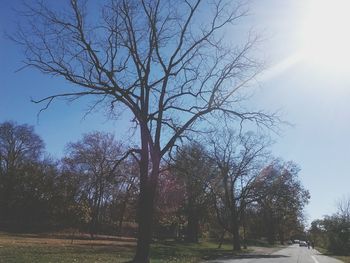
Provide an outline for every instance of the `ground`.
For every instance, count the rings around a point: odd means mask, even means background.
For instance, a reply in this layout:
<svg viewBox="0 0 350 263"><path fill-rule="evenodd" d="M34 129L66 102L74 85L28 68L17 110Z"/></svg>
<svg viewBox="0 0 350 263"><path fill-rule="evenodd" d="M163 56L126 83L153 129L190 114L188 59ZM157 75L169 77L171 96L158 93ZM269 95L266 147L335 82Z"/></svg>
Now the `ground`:
<svg viewBox="0 0 350 263"><path fill-rule="evenodd" d="M323 254L336 258L344 262L345 263L350 263L350 256L342 256L334 255L326 250L326 249L318 247L317 246L318 251L319 251Z"/></svg>
<svg viewBox="0 0 350 263"><path fill-rule="evenodd" d="M135 240L131 238L99 237L99 240L81 239L81 238L72 240L63 235L54 235L12 234L0 233L0 262L13 263L36 262L41 263L54 262L58 262L62 263L67 262L106 262L125 262L131 259L133 255L135 247ZM179 263L184 262L188 263L193 262L200 262L204 260L230 255L232 247L228 244L223 245L222 249L217 249L217 244L208 242L202 242L199 244L189 244L170 241L162 241L152 245L151 255L152 263L169 262L175 262ZM245 253L252 250L246 250Z"/></svg>
<svg viewBox="0 0 350 263"><path fill-rule="evenodd" d="M0 233L0 263L26 263L30 262L43 263L57 263L76 262L93 263L102 262L106 263L110 262L119 263L128 261L133 257L135 246L135 239L129 238L121 238L106 236L99 236L97 240L90 240L88 236L82 236L73 240L65 235L55 234L14 234ZM225 243L221 249L217 249L217 243L207 242L202 242L198 244L190 244L168 240L154 243L151 250L151 263L160 263L164 262L173 263L193 263L216 259L232 259L232 246ZM269 255L281 249L281 246L269 247L253 246L249 246L249 249L241 252L249 258L257 256L263 258L268 259ZM350 257L336 257L344 262L350 263Z"/></svg>

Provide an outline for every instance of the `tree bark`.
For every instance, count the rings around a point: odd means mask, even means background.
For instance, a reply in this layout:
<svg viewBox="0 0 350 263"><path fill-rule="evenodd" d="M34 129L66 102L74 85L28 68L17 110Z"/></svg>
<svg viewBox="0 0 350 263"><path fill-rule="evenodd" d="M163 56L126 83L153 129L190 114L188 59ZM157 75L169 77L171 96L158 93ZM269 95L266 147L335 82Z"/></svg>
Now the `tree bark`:
<svg viewBox="0 0 350 263"><path fill-rule="evenodd" d="M151 172L149 172L149 165L150 161L149 154L149 142L147 138L147 132L145 126L141 125L142 151L140 165L140 189L138 213L138 237L135 255L133 261L135 263L149 263L149 257L150 247L152 239L153 227L154 203L160 168L160 153L159 148L153 148L150 154L152 165Z"/></svg>
<svg viewBox="0 0 350 263"><path fill-rule="evenodd" d="M123 226L124 216L127 204L126 204L127 202L127 198L125 198L122 204L122 207L120 212L120 216L118 224L117 234L120 236L122 236L122 232L123 232L122 230Z"/></svg>
<svg viewBox="0 0 350 263"><path fill-rule="evenodd" d="M195 209L191 209L189 212L188 219L187 232L186 241L189 242L197 243L198 241L198 240L199 220L198 215Z"/></svg>
<svg viewBox="0 0 350 263"><path fill-rule="evenodd" d="M246 219L246 207L244 201L242 205L243 207L243 209L241 213L241 217L243 229L243 248L246 249L247 249L247 243L246 228L247 224Z"/></svg>
<svg viewBox="0 0 350 263"><path fill-rule="evenodd" d="M285 238L284 231L282 228L284 227L280 225L279 228L280 226L279 232L279 236L280 244L283 245L284 245L284 242Z"/></svg>
<svg viewBox="0 0 350 263"><path fill-rule="evenodd" d="M133 262L136 263L149 263L149 256L150 246L152 238L153 226L153 221L154 199L155 194L154 191L154 186L148 184L140 187L140 194L138 216L138 238L135 256Z"/></svg>
<svg viewBox="0 0 350 263"><path fill-rule="evenodd" d="M275 223L273 219L273 216L271 211L269 211L267 217L266 216L267 221L265 221L265 223L267 227L267 236L269 244L271 244L271 245L275 243Z"/></svg>
<svg viewBox="0 0 350 263"><path fill-rule="evenodd" d="M239 226L237 218L234 218L233 229L233 250L236 251L240 251L241 249L240 239L239 230Z"/></svg>
<svg viewBox="0 0 350 263"><path fill-rule="evenodd" d="M224 230L221 235L219 242L218 249L220 249L224 241L225 232L227 231Z"/></svg>
<svg viewBox="0 0 350 263"><path fill-rule="evenodd" d="M236 203L234 203L232 219L232 223L233 241L233 250L236 251L240 251L241 249L241 245L239 231L239 224L237 208L235 204ZM235 202L234 200L233 202Z"/></svg>
<svg viewBox="0 0 350 263"><path fill-rule="evenodd" d="M132 186L133 185L129 185L126 192L124 199L122 203L122 205L120 213L120 217L118 225L117 234L120 236L122 236L122 232L124 217L127 206L128 201L129 199L130 193Z"/></svg>

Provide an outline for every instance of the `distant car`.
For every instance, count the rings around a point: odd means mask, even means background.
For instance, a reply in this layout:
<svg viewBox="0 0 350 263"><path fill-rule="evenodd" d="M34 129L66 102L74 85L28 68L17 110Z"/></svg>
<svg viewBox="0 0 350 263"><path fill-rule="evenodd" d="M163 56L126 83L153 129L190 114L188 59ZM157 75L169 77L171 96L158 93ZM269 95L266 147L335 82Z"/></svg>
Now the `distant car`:
<svg viewBox="0 0 350 263"><path fill-rule="evenodd" d="M298 244L299 244L300 241L298 240L293 240L293 243Z"/></svg>
<svg viewBox="0 0 350 263"><path fill-rule="evenodd" d="M305 241L300 241L299 244L300 247L304 247L302 246L307 247L307 242Z"/></svg>

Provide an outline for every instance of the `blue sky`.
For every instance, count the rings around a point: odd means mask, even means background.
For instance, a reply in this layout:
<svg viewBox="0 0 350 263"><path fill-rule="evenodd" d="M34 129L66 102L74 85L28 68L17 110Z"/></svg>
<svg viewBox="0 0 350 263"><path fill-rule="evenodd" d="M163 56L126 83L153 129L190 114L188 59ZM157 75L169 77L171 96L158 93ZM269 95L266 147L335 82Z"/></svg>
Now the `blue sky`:
<svg viewBox="0 0 350 263"><path fill-rule="evenodd" d="M307 63L300 60L289 62L302 46L300 35L303 26L302 19L305 14L307 0L256 0L251 2L251 16L247 18L242 26L242 30L253 27L265 37L260 49L269 62L270 68L256 86L256 92L250 103L256 107L271 110L281 109L283 119L292 123L294 127L284 127L281 135L276 138L277 142L273 148L274 155L297 162L302 167L301 176L302 182L311 193L311 201L306 210L310 220L318 218L336 211L335 203L339 198L350 194L350 181L349 170L350 156L348 152L350 148L350 123L348 119L350 111L350 74L350 68L337 71ZM126 120L110 121L102 111L84 117L84 113L87 108L87 100L70 104L60 100L55 103L37 119L37 114L41 107L30 102L30 97L37 98L51 94L60 89L69 87L64 81L49 77L30 69L14 73L21 65L22 54L19 48L1 34L0 43L0 121L13 120L34 125L37 133L45 140L47 151L57 157L62 155L66 143L81 138L81 134L94 130L110 131L120 138L128 136L128 128ZM1 0L0 27L1 32L14 30L15 17L12 8L17 7L19 0Z"/></svg>

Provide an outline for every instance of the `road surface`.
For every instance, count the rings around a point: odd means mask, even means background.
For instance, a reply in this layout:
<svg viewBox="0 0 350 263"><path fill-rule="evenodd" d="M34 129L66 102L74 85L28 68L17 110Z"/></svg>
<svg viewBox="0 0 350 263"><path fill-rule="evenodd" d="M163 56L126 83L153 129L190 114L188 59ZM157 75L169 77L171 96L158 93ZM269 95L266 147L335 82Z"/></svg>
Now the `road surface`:
<svg viewBox="0 0 350 263"><path fill-rule="evenodd" d="M206 263L341 263L341 261L320 254L318 251L310 249L306 247L299 247L299 245L293 245L288 247L268 255L264 254L258 254L246 255L238 256L232 259L220 259L216 260L206 261Z"/></svg>

